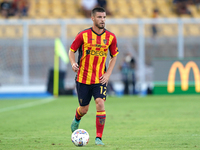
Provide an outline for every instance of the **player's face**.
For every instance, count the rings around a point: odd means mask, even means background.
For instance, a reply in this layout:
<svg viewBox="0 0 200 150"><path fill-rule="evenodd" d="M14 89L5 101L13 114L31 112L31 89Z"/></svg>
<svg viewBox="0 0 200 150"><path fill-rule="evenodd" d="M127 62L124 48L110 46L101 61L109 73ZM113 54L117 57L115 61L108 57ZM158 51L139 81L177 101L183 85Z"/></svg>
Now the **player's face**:
<svg viewBox="0 0 200 150"><path fill-rule="evenodd" d="M105 25L106 13L104 12L96 12L95 16L93 18L94 25L100 29L104 29Z"/></svg>

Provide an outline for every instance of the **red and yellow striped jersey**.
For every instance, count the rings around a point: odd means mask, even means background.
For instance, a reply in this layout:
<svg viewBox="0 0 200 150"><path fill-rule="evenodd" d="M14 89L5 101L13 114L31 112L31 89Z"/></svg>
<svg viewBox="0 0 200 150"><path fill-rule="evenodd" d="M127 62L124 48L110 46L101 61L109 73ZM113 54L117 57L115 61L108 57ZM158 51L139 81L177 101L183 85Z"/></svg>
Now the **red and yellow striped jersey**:
<svg viewBox="0 0 200 150"><path fill-rule="evenodd" d="M93 84L100 83L99 78L105 73L106 69L106 61L108 50L108 48L110 52L110 56L113 57L117 55L118 53L117 40L114 34L109 31L105 29L102 34L98 34L91 28L83 30L77 35L70 48L71 51L75 52L78 50L79 54L78 59L79 69L76 80L77 81L81 83L88 84Z"/></svg>

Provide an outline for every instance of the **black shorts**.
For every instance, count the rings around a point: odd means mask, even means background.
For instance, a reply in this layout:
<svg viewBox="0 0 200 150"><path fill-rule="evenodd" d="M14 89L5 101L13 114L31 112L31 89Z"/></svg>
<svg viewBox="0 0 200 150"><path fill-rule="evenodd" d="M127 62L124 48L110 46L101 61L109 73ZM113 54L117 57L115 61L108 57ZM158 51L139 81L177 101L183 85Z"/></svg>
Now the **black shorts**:
<svg viewBox="0 0 200 150"><path fill-rule="evenodd" d="M95 101L96 98L101 98L105 100L106 100L106 94L107 88L106 84L102 85L101 83L97 84L93 84L89 85L81 83L80 83L76 81L76 86L78 97L79 102L80 106L85 106L89 104L93 95Z"/></svg>

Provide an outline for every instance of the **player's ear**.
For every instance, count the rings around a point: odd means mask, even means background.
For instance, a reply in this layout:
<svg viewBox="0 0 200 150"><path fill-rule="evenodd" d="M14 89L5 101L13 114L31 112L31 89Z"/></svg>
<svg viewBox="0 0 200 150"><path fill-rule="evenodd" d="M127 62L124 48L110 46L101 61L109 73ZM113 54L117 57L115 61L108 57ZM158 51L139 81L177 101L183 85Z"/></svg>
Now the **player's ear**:
<svg viewBox="0 0 200 150"><path fill-rule="evenodd" d="M94 21L94 16L92 14L91 17L92 21Z"/></svg>

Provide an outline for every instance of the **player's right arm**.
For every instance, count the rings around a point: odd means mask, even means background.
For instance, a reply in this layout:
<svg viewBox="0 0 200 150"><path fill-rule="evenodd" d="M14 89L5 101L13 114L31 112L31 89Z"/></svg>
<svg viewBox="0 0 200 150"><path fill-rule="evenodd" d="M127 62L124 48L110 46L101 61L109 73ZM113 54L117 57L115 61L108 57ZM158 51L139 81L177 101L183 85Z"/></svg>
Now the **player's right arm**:
<svg viewBox="0 0 200 150"><path fill-rule="evenodd" d="M75 53L73 51L69 50L69 58L71 63L72 69L74 72L78 72L79 68L79 66L76 62L75 59Z"/></svg>
<svg viewBox="0 0 200 150"><path fill-rule="evenodd" d="M79 68L79 65L76 63L75 58L75 53L79 47L83 44L83 40L82 35L83 34L79 33L74 40L70 48L69 53L69 58L71 63L72 69L74 72L78 72Z"/></svg>

